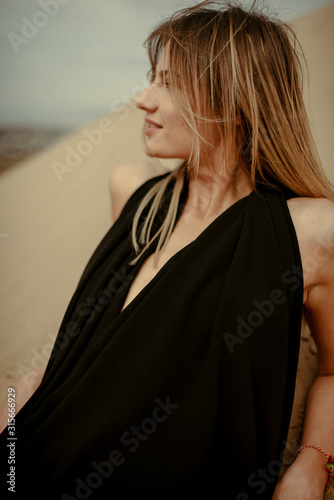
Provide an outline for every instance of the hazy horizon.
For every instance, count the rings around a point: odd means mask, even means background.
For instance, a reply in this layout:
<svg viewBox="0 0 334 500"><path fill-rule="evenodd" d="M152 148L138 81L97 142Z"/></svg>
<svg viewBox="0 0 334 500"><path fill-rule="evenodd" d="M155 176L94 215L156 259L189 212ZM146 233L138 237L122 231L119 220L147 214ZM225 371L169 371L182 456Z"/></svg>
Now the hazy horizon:
<svg viewBox="0 0 334 500"><path fill-rule="evenodd" d="M145 0L138 2L134 0L96 0L93 4L87 0L80 0L80 6L73 0L2 0L0 26L0 54L2 70L0 79L1 99L0 126L31 127L73 128L107 113L115 106L136 95L146 82L146 74L149 67L143 43L150 30L161 20L179 8L197 3L190 1L168 0L159 1ZM333 0L271 0L259 3L272 6L282 19L291 20L311 11L333 3ZM246 6L250 1L242 1Z"/></svg>

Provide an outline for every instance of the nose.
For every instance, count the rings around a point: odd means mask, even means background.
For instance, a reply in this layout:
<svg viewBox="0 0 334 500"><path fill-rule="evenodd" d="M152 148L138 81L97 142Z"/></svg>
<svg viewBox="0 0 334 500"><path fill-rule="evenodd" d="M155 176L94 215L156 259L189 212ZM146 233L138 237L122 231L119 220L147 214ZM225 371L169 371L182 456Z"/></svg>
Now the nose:
<svg viewBox="0 0 334 500"><path fill-rule="evenodd" d="M136 103L137 108L146 111L153 111L158 108L158 104L156 98L153 91L153 84L152 84L144 90L136 99L135 103Z"/></svg>

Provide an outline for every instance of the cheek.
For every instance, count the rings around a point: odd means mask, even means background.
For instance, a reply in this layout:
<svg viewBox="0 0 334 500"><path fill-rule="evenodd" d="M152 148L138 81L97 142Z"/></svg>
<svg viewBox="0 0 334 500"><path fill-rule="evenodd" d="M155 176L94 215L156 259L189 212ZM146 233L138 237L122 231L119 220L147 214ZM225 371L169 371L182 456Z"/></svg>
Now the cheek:
<svg viewBox="0 0 334 500"><path fill-rule="evenodd" d="M192 136L193 134L190 128L175 111L171 111L167 117L166 123L167 127L166 127L169 136L173 136L173 139L179 143L188 144L191 148L192 140Z"/></svg>
<svg viewBox="0 0 334 500"><path fill-rule="evenodd" d="M184 129L186 125L174 108L169 109L165 110L164 117L167 125L171 128L175 129L180 130Z"/></svg>

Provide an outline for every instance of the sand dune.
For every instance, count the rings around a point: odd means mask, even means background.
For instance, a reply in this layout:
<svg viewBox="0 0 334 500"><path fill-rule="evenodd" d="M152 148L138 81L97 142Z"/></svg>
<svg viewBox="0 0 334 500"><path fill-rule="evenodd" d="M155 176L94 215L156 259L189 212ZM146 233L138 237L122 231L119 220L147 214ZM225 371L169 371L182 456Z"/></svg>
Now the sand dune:
<svg viewBox="0 0 334 500"><path fill-rule="evenodd" d="M108 190L108 178L112 168L122 162L138 160L145 155L141 152L140 135L140 114L128 106L126 111L91 123L63 139L52 147L3 175L0 185L2 211L1 230L1 261L0 265L2 317L1 339L2 345L2 378L10 373L10 379L18 377L19 373L37 364L33 358L34 349L44 350L56 333L66 306L87 260L97 244L111 224L110 204ZM101 132L101 122L105 126Z"/></svg>
<svg viewBox="0 0 334 500"><path fill-rule="evenodd" d="M36 368L46 361L66 307L87 261L97 245L112 223L108 187L108 180L112 168L120 163L136 161L145 158L141 145L142 113L130 103L120 105L114 112L82 127L59 141L51 147L2 175L0 181L1 216L0 225L0 261L1 341L0 399L4 398L8 385L32 368ZM166 165L173 166L174 161L165 161Z"/></svg>
<svg viewBox="0 0 334 500"><path fill-rule="evenodd" d="M62 139L50 148L2 175L0 182L1 217L0 224L0 259L1 346L0 401L5 397L8 386L29 370L45 363L50 353L52 344L66 307L88 258L111 224L108 178L113 167L121 163L143 159L141 140L142 113L128 104L123 104L112 113L83 127ZM308 107L322 161L330 178L334 182L334 165L332 157L334 102L333 92L334 28L334 4L296 20L294 24L308 60L310 71L310 101ZM299 437L301 427L305 394L314 374L316 357L313 343L306 330L303 334L301 362L290 441Z"/></svg>

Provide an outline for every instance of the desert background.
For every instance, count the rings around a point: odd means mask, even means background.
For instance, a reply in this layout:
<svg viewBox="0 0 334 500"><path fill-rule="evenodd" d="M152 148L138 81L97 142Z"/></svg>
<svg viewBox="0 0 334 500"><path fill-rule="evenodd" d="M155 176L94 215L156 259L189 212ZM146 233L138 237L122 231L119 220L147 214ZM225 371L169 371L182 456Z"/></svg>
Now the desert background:
<svg viewBox="0 0 334 500"><path fill-rule="evenodd" d="M0 126L0 301L1 305L0 356L0 403L5 399L8 388L32 369L36 369L46 363L65 310L87 261L101 239L112 224L108 183L111 170L119 164L145 159L141 144L142 113L135 108L134 101L144 84L140 81L133 85L133 91L121 97L113 109L75 127ZM334 103L334 3L296 18L292 21L308 61L310 76L310 87L305 86L305 98L312 127L322 162L330 180L334 183L334 164L332 155ZM300 438L305 398L316 369L316 349L308 331L304 329L302 333L301 351L296 394L289 439L294 447ZM173 162L164 162L168 166L173 167ZM334 495L327 495L327 499L333 499Z"/></svg>

